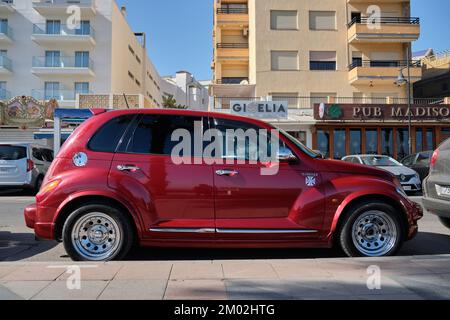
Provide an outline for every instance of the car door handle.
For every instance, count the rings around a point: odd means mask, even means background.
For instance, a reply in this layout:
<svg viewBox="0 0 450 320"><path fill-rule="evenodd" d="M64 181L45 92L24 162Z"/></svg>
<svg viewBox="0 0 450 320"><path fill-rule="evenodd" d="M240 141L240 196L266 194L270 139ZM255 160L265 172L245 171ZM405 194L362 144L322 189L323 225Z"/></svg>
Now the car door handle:
<svg viewBox="0 0 450 320"><path fill-rule="evenodd" d="M233 177L238 175L239 173L238 171L232 170L217 170L216 173L217 175L222 176L226 176Z"/></svg>
<svg viewBox="0 0 450 320"><path fill-rule="evenodd" d="M136 171L140 170L140 168L136 166L132 165L118 165L117 168L120 171L137 172Z"/></svg>

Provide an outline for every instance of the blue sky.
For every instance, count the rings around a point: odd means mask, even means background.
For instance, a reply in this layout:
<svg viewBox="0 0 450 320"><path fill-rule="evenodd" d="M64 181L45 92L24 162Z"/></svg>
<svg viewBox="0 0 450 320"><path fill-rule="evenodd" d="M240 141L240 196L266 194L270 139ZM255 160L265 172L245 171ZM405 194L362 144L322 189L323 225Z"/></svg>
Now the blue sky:
<svg viewBox="0 0 450 320"><path fill-rule="evenodd" d="M210 65L212 57L213 0L117 0L118 4L127 6L128 19L134 31L143 31L147 33L149 54L161 75L170 75L179 70L186 70L191 72L199 79L211 79ZM422 21L422 30L421 39L414 44L414 50L433 48L437 50L450 49L450 21L448 17L450 10L450 0L412 0L412 16L419 16Z"/></svg>

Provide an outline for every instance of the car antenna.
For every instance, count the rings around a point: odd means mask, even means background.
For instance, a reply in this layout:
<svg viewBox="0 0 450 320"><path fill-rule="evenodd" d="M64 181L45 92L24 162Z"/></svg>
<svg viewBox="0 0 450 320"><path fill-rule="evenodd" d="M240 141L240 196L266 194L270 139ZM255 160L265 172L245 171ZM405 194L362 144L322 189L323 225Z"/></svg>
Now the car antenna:
<svg viewBox="0 0 450 320"><path fill-rule="evenodd" d="M127 108L130 109L130 107L125 93L123 93L123 97L124 97Z"/></svg>

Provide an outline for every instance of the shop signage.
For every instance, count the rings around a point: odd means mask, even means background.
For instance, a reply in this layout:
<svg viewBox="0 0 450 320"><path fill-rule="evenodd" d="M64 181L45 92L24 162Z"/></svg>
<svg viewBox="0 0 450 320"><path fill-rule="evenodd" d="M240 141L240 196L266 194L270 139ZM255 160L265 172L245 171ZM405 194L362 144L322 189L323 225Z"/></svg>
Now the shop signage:
<svg viewBox="0 0 450 320"><path fill-rule="evenodd" d="M410 109L407 105L397 105L357 104L325 104L323 103L314 105L314 116L317 121L341 121L364 120L395 121L402 121L407 120L410 116L414 121L435 120L450 120L450 105L412 105Z"/></svg>
<svg viewBox="0 0 450 320"><path fill-rule="evenodd" d="M288 102L286 101L231 101L230 108L231 106L231 113L237 115L256 118L263 119L288 119Z"/></svg>

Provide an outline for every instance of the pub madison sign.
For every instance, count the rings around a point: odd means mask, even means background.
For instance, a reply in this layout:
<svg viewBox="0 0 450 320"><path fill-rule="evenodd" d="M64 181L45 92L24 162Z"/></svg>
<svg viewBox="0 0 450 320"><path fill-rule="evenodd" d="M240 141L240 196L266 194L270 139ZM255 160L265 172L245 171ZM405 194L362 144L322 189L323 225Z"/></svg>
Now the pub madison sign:
<svg viewBox="0 0 450 320"><path fill-rule="evenodd" d="M398 104L387 105L369 104L314 104L314 118L318 121L401 121L399 122L408 121L410 114L413 121L450 121L450 105L412 105L409 110L408 105Z"/></svg>

